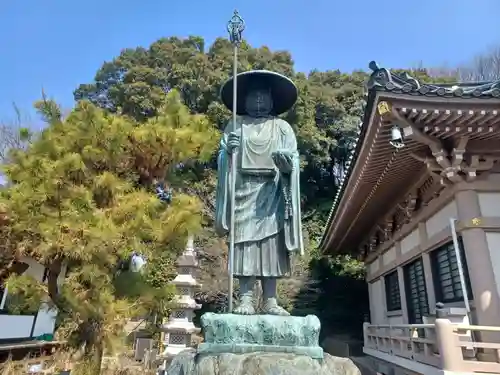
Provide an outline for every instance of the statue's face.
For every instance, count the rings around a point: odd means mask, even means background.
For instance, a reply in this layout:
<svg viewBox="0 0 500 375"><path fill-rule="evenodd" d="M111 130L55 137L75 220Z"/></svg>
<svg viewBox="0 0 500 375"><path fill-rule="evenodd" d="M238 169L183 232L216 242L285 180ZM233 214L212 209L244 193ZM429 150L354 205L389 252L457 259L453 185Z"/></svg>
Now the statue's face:
<svg viewBox="0 0 500 375"><path fill-rule="evenodd" d="M273 104L271 94L268 90L258 89L250 91L246 98L245 105L246 111L249 116L256 117L263 117L268 116L271 112L273 108Z"/></svg>

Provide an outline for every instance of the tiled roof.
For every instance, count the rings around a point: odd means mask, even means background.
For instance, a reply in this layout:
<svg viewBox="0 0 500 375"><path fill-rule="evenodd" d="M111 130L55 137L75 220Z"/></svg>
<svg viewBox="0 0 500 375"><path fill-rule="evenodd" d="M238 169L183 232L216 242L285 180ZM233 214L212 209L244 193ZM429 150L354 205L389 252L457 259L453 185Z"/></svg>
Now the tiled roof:
<svg viewBox="0 0 500 375"><path fill-rule="evenodd" d="M359 126L352 150L346 164L346 169L340 183L324 229L320 247L324 245L326 235L345 190L363 142L374 102L376 91L382 91L417 96L453 98L479 98L483 99L494 98L500 98L500 80L489 82L444 84L440 85L421 83L407 73L401 74L395 74L384 68L380 68L376 62L372 61L368 67L373 71L367 83L368 94L363 119Z"/></svg>
<svg viewBox="0 0 500 375"><path fill-rule="evenodd" d="M368 90L380 90L410 95L434 97L451 97L474 98L500 98L500 80L490 82L468 83L460 83L440 85L421 83L407 73L399 75L392 73L387 69L379 67L376 62L372 61L369 66L373 71L367 84Z"/></svg>

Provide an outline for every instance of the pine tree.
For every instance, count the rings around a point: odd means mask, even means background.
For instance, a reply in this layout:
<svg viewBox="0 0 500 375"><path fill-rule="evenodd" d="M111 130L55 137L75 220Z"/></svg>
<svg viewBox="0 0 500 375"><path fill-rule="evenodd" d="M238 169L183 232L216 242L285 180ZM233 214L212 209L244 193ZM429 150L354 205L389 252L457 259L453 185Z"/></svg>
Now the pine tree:
<svg viewBox="0 0 500 375"><path fill-rule="evenodd" d="M196 197L175 192L169 204L155 197L154 184L169 180L179 164L206 162L212 155L219 137L218 132L203 115L191 115L176 92L171 91L155 117L140 123L130 117L108 113L87 101L80 101L65 119L54 102L45 98L35 105L48 126L26 150L14 150L4 170L8 183L0 192L0 238L2 258L12 261L21 256L33 257L48 268L47 282L42 284L26 276L11 276L8 281L9 291L22 296L28 304L39 304L41 299L59 310L60 330L74 347L82 350L91 373L99 374L103 351L112 347L122 329L125 319L141 309L159 309L170 293L167 287L169 269L162 276L154 268L155 259L162 259L162 265L174 259L185 244L188 232L193 233L199 229L201 205ZM148 259L143 273L132 273L121 270L120 266L134 250ZM58 286L57 279L67 266L68 271L63 283Z"/></svg>

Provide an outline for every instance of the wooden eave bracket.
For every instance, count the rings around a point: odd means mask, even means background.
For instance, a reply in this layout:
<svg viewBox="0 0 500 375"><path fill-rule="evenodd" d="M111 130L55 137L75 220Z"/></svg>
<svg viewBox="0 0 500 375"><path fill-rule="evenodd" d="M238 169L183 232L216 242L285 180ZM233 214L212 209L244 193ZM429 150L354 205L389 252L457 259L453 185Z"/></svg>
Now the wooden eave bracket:
<svg viewBox="0 0 500 375"><path fill-rule="evenodd" d="M466 146L468 141L468 137L462 137L459 141L457 145L453 150L451 155L452 161L450 161L449 155L438 138L428 135L417 129L414 123L400 115L396 109L392 107L392 115L397 121L405 125L405 136L410 136L419 142L428 146L432 154L433 158L426 156L421 156L413 153L409 155L415 159L425 163L429 172L440 172L442 184L446 179L456 184L465 180L459 173L461 170Z"/></svg>
<svg viewBox="0 0 500 375"><path fill-rule="evenodd" d="M455 167L459 167L463 161L464 160L464 156L466 149L467 144L469 140L469 136L462 136L459 140L455 148L453 149L452 154L453 159L452 162L452 166Z"/></svg>
<svg viewBox="0 0 500 375"><path fill-rule="evenodd" d="M398 112L396 108L392 107L391 110L391 114L395 121L403 125L403 130L405 137L411 137L419 142L424 144L430 147L433 152L439 152L442 148L440 140L434 137L428 135L424 133L417 128L414 123L404 117Z"/></svg>
<svg viewBox="0 0 500 375"><path fill-rule="evenodd" d="M459 150L463 149L463 152L458 154L456 159L454 155L454 163L459 163L456 165L451 163L448 157L449 156L447 152L444 148L441 141L437 138L429 135L419 130L413 122L404 117L393 107L391 109L391 113L394 119L399 123L404 125L404 134L406 137L410 137L423 144L427 145L430 149L434 160L426 156L424 157L419 157L415 154L411 154L415 159L424 162L430 171L440 171L442 177L456 183L463 181L463 179L458 173L460 170L460 165L465 149L460 146L465 146L468 140L461 141L455 150Z"/></svg>
<svg viewBox="0 0 500 375"><path fill-rule="evenodd" d="M500 160L500 157L496 156L485 156L481 158L480 155L472 155L471 160L468 166L463 167L462 169L466 175L467 181L474 181L477 177L477 172L484 172L492 169L495 163ZM485 159L482 162L481 159Z"/></svg>

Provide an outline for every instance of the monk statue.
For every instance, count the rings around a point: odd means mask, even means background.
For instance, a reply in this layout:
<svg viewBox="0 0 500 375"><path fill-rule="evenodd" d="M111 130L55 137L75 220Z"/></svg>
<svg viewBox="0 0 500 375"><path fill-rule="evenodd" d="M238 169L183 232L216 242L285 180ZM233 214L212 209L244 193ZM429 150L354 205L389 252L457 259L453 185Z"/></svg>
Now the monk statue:
<svg viewBox="0 0 500 375"><path fill-rule="evenodd" d="M293 130L287 122L277 116L289 110L297 99L297 88L289 78L273 72L260 70L241 73L237 76L237 121L234 131L232 121L227 125L220 143L218 158L218 180L216 196L216 228L219 235L226 235L230 229L234 230L233 276L239 280L240 289L238 306L232 311L237 314L255 314L253 291L256 280L260 280L264 297L263 314L290 315L277 303L277 280L290 274L290 257L295 253L303 254L303 241L302 237L299 176L300 172L296 138ZM231 154L237 152L235 191L235 228L230 228L231 193L230 174ZM221 99L225 106L233 110L233 81L231 79L222 86Z"/></svg>

